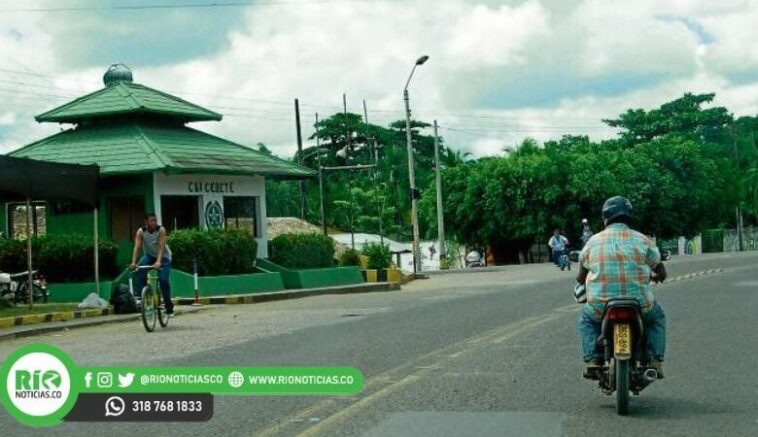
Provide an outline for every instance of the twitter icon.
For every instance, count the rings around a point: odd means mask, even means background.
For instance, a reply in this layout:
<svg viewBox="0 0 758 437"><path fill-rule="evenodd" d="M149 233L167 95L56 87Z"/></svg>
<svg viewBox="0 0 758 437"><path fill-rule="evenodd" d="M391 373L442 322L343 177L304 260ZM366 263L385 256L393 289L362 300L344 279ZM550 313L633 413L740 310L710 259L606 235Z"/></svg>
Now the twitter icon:
<svg viewBox="0 0 758 437"><path fill-rule="evenodd" d="M130 386L133 382L135 374L130 372L125 375L118 374L118 383L120 388L126 388Z"/></svg>

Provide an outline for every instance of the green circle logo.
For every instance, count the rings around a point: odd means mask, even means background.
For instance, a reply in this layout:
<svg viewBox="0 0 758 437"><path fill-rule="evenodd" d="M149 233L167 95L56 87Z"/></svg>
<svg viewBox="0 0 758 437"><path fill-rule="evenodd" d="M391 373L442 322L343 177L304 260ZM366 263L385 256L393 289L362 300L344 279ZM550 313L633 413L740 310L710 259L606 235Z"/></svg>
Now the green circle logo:
<svg viewBox="0 0 758 437"><path fill-rule="evenodd" d="M223 226L224 218L223 209L218 201L212 201L206 204L205 213L205 219L207 228L212 229L221 229Z"/></svg>
<svg viewBox="0 0 758 437"><path fill-rule="evenodd" d="M73 376L77 373L74 361L60 349L47 344L36 343L23 346L12 353L5 361L0 369L0 379L5 387L0 390L0 402L11 415L21 423L32 426L51 426L59 423L72 408L78 395Z"/></svg>

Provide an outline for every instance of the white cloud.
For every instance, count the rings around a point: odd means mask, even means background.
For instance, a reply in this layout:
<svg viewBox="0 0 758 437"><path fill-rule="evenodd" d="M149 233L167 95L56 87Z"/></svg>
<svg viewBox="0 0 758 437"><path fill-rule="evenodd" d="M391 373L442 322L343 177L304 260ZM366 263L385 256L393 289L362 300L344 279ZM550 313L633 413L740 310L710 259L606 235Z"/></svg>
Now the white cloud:
<svg viewBox="0 0 758 437"><path fill-rule="evenodd" d="M523 51L525 44L535 36L548 33L549 13L538 1L529 1L514 8L506 5L495 8L483 4L477 5L468 13L462 16L451 26L446 49L446 65L472 70L482 66L516 64L526 63L526 55Z"/></svg>
<svg viewBox="0 0 758 437"><path fill-rule="evenodd" d="M752 42L758 39L758 2L754 0L727 0L722 2L586 0L579 2L548 0L509 1L422 0L414 2L338 2L241 8L242 25L217 29L227 40L215 53L163 66L132 65L137 82L176 94L225 114L223 122L198 124L199 128L248 144L265 142L281 155L291 154L296 146L292 100L299 97L305 136L311 135L314 111L324 117L341 109L343 91L348 96L349 111L362 113L361 99L367 99L370 121L383 124L402 117L402 88L415 58L422 54L430 55L430 61L418 70L410 89L414 115L458 130L442 130L448 142L481 156L500 152L502 147L520 143L526 135L541 140L560 137L564 133L588 133L594 138L607 138L615 133L599 122L632 107L654 107L687 91L717 92L717 101L737 114L755 114L758 109L758 50ZM0 68L53 75L57 78L0 72L0 101L0 117L11 122L0 133L0 151L16 147L58 130L57 125L37 125L31 117L74 96L97 89L106 66L115 59L96 59L86 64L100 67L63 68L54 52L67 41L59 26L46 26L47 14L0 15ZM681 21L661 19L665 16L683 17L698 24L715 39L706 45ZM146 42L142 50L169 50ZM120 36L139 40L139 33ZM129 29L114 22L115 29Z"/></svg>

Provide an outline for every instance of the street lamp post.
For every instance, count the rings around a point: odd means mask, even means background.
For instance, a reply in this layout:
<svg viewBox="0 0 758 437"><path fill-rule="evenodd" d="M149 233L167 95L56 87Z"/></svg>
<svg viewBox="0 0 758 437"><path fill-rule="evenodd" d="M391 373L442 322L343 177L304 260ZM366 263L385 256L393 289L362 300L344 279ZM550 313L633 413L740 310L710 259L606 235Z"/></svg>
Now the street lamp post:
<svg viewBox="0 0 758 437"><path fill-rule="evenodd" d="M409 101L408 87L415 71L416 67L424 64L430 58L425 55L417 59L412 69L404 88L404 97L406 117L406 133L409 175L409 181L411 200L411 215L413 239L413 273L420 272L419 241L418 217L417 215L418 211L417 198L418 196L415 182L414 159L412 141L410 119L411 115Z"/></svg>

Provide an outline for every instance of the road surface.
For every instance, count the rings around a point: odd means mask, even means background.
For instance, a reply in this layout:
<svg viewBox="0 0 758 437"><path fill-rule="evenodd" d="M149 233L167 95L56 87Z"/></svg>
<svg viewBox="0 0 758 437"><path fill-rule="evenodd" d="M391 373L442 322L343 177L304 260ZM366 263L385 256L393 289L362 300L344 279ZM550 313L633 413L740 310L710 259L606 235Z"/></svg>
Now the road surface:
<svg viewBox="0 0 758 437"><path fill-rule="evenodd" d="M217 396L214 417L207 423L62 424L54 429L56 436L106 435L110 436L203 436L221 433L226 436L459 436L463 435L498 436L675 435L689 436L758 435L758 272L758 254L718 255L673 259L669 264L670 278L720 268L721 272L688 278L658 287L655 293L667 312L669 326L666 377L632 399L629 417L616 416L612 397L602 395L593 382L583 380L576 325L578 305L572 303L573 273L561 272L548 265L515 266L479 273L444 274L411 283L398 292L326 296L262 304L227 306L176 318L169 328L148 336L137 322L106 325L31 338L0 342L0 361L22 344L41 341L60 346L79 363L91 365L266 365L351 366L362 370L366 381L363 392L353 397L257 397ZM48 436L52 430L26 428L15 423L4 411L0 411L0 436Z"/></svg>

